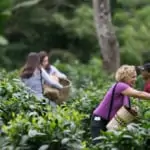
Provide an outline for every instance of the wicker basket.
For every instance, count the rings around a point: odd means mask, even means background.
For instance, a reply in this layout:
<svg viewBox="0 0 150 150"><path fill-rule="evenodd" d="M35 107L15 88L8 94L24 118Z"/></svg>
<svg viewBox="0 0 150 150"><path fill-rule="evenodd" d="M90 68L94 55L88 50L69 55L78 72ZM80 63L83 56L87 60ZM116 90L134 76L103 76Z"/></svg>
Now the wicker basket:
<svg viewBox="0 0 150 150"><path fill-rule="evenodd" d="M48 85L44 85L44 95L49 99L54 101L58 104L62 104L65 100L66 101L69 95L71 86L71 82L67 79L64 79L60 78L59 81L60 84L63 85L63 88L60 90L57 89L49 86Z"/></svg>
<svg viewBox="0 0 150 150"><path fill-rule="evenodd" d="M115 115L110 121L107 125L108 126L106 126L108 130L116 129L114 130L116 130L120 128L125 126L130 123L137 118L137 112L133 109L127 108L126 106L122 106Z"/></svg>

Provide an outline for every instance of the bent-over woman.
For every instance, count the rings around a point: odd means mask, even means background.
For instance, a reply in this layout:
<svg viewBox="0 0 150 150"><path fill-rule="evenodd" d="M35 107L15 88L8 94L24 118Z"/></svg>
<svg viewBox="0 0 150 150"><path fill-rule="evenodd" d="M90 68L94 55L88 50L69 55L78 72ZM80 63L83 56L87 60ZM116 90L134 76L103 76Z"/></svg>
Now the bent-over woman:
<svg viewBox="0 0 150 150"><path fill-rule="evenodd" d="M117 71L115 76L116 78L116 83L112 85L108 91L107 92L103 99L93 112L91 122L91 131L93 142L93 144L95 144L99 142L99 140L94 139L99 136L100 136L100 131L104 131L108 130L106 128L107 123L111 120L119 109L123 106L131 107L130 97L134 97L137 98L150 100L150 94L146 92L142 91L139 91L133 88L134 85L136 80L136 71L134 66L126 65L122 65ZM112 95L113 97L113 103L111 103L112 99Z"/></svg>

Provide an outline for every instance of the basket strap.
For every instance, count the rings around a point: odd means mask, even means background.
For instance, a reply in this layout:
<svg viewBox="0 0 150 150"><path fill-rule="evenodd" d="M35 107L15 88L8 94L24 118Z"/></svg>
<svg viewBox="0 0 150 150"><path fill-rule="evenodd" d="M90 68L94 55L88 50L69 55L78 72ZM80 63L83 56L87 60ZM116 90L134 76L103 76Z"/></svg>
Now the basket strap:
<svg viewBox="0 0 150 150"><path fill-rule="evenodd" d="M112 108L114 100L115 90L118 83L116 83L113 88L111 97L109 110L108 113L107 120L109 120ZM128 107L131 108L131 102L129 96L128 99ZM123 102L124 95L122 95L122 100Z"/></svg>
<svg viewBox="0 0 150 150"><path fill-rule="evenodd" d="M113 102L114 100L115 90L118 83L116 83L113 88L111 97L109 110L108 113L107 120L109 120L111 111L112 109Z"/></svg>
<svg viewBox="0 0 150 150"><path fill-rule="evenodd" d="M40 79L42 91L42 94L44 94L44 92L42 80L42 71L40 67Z"/></svg>
<svg viewBox="0 0 150 150"><path fill-rule="evenodd" d="M129 96L127 96L127 99L123 100L123 104L121 105L128 107L130 110L131 108L131 101ZM122 93L122 95L123 95L123 94Z"/></svg>
<svg viewBox="0 0 150 150"><path fill-rule="evenodd" d="M128 98L128 103L129 101L128 105L131 110L131 101L129 97Z"/></svg>

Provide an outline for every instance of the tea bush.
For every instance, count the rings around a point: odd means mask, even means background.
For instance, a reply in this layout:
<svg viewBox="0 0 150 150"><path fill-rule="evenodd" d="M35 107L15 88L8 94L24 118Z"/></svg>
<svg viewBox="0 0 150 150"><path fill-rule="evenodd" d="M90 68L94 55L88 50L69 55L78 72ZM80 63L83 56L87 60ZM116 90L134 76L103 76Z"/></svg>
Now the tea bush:
<svg viewBox="0 0 150 150"><path fill-rule="evenodd" d="M13 147L13 149L25 149L32 150L37 149L62 150L79 149L79 150L83 148L82 137L83 131L81 130L81 126L80 121L83 117L83 115L78 113L77 111L68 109L66 108L59 108L53 112L50 108L49 111L45 114L39 115L36 113L21 113L16 116L13 120L11 120L7 126L3 126L3 130L7 135L9 137L4 140L8 141L3 145L3 149L7 149L9 147Z"/></svg>
<svg viewBox="0 0 150 150"><path fill-rule="evenodd" d="M17 114L21 112L32 112L38 110L38 113L43 113L44 111L44 110L42 106L46 104L43 102L39 102L34 96L29 94L24 86L19 79L13 79L12 81L12 78L5 78L1 80L0 87L0 116L5 124L7 124L8 121L12 119L13 115L13 114Z"/></svg>
<svg viewBox="0 0 150 150"><path fill-rule="evenodd" d="M150 139L150 105L148 101L132 99L132 104L140 107L140 115L138 121L133 124L128 125L128 127L115 131L103 132L100 137L102 141L99 145L95 146L91 145L90 123L90 117L94 108L97 106L110 86L114 84L113 75L108 77L105 73L101 71L101 64L97 60L93 59L88 66L79 64L78 62L72 65L56 63L57 67L62 69L69 77L73 84L72 85L71 93L68 101L54 109L44 100L38 101L34 96L29 94L24 86L20 81L18 77L18 71L7 73L4 69L0 73L0 124L1 128L0 145L0 149L5 150L11 149L14 150L78 150L82 149L85 150L123 150L127 149L138 150L148 150L150 147L149 143Z"/></svg>
<svg viewBox="0 0 150 150"><path fill-rule="evenodd" d="M1 95L0 100L0 117L2 122L0 126L4 125L3 126L2 130L4 134L2 138L5 138L4 143L0 145L5 149L11 148L14 149L51 149L60 149L64 150L71 149L80 149L85 145L82 143L82 139L83 131L80 122L83 118L85 116L73 109L70 109L64 106L60 108L59 106L56 110L52 109L49 104L43 101L38 101L34 96L29 94L24 86L19 79L14 79L10 78L10 73L6 78L6 72L1 72L1 73L0 94Z"/></svg>
<svg viewBox="0 0 150 150"><path fill-rule="evenodd" d="M119 131L109 131L102 134L104 135L98 138L102 140L102 142L101 143L96 146L95 146L94 150L102 149L111 150L111 149L120 150L132 149L133 150L146 150L150 149L150 143L149 145L150 137L150 126L148 122L148 120L146 124L145 122L136 124L135 123L131 124L128 125L127 128L125 128Z"/></svg>

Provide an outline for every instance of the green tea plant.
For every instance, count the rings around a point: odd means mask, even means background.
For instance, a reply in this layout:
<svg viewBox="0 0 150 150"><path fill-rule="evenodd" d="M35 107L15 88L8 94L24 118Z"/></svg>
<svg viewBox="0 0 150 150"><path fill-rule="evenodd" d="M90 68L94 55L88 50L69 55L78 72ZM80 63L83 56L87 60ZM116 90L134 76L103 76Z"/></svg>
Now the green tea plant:
<svg viewBox="0 0 150 150"><path fill-rule="evenodd" d="M43 113L44 111L44 107L41 106L46 104L44 102L44 101L41 102L37 100L34 96L28 93L26 88L24 86L19 79L5 78L4 77L2 81L1 79L0 88L0 117L5 124L7 124L7 122L13 118L13 114L17 114L21 112L31 112L36 111L39 113Z"/></svg>
<svg viewBox="0 0 150 150"><path fill-rule="evenodd" d="M3 129L5 133L8 137L4 140L6 140L4 145L3 146L4 148L13 147L13 149L26 149L30 150L33 149L37 149L60 150L68 150L72 149L75 150L79 150L83 148L84 147L84 143L82 143L82 138L83 130L81 130L81 127L80 120L83 119L83 115L78 113L77 111L68 109L69 108L57 108L57 110L53 111L53 113L49 106L49 111L45 114L44 115L40 115L33 113L21 113L17 115L15 119L11 120L7 126L3 126Z"/></svg>
<svg viewBox="0 0 150 150"><path fill-rule="evenodd" d="M100 149L113 150L111 149L120 150L124 150L128 149L135 150L148 150L150 147L149 140L150 142L150 129L149 131L150 126L145 122L144 122L140 124L135 124L135 123L128 125L127 128L125 128L119 131L113 131L103 132L102 136L99 137L100 140L101 138L101 143L100 143L96 146L95 147L96 150ZM145 126L146 124L148 125L146 126Z"/></svg>
<svg viewBox="0 0 150 150"><path fill-rule="evenodd" d="M56 109L52 109L50 105L43 100L39 101L32 95L28 93L28 90L18 78L18 71L7 73L4 69L0 73L0 129L1 133L0 138L0 149L5 150L11 149L14 150L62 150L112 150L123 150L127 149L136 150L149 150L150 130L150 126L149 122L150 114L150 105L148 101L132 99L132 106L139 106L139 117L137 121L117 131L103 132L99 138L101 139L101 143L96 146L91 144L90 119L93 109L98 105L107 91L114 82L112 79L113 76L106 76L104 73L97 69L99 65L95 61L88 66L84 65L76 64L70 66L65 64L57 64L57 66L64 69L64 71L72 82L72 87L69 99L62 105L57 107Z"/></svg>
<svg viewBox="0 0 150 150"><path fill-rule="evenodd" d="M82 125L80 121L84 118L84 114L82 114L72 108L64 106L63 107L59 107L55 110L52 109L50 105L43 101L39 101L32 95L28 93L28 89L24 87L23 83L18 79L12 79L13 74L6 75L4 70L1 74L0 93L0 117L2 122L1 126L3 126L2 129L3 135L0 139L6 139L2 141L1 147L4 149L12 148L13 149L50 149L48 150L59 149L65 150L70 149L80 149L85 146L82 138L83 134Z"/></svg>

